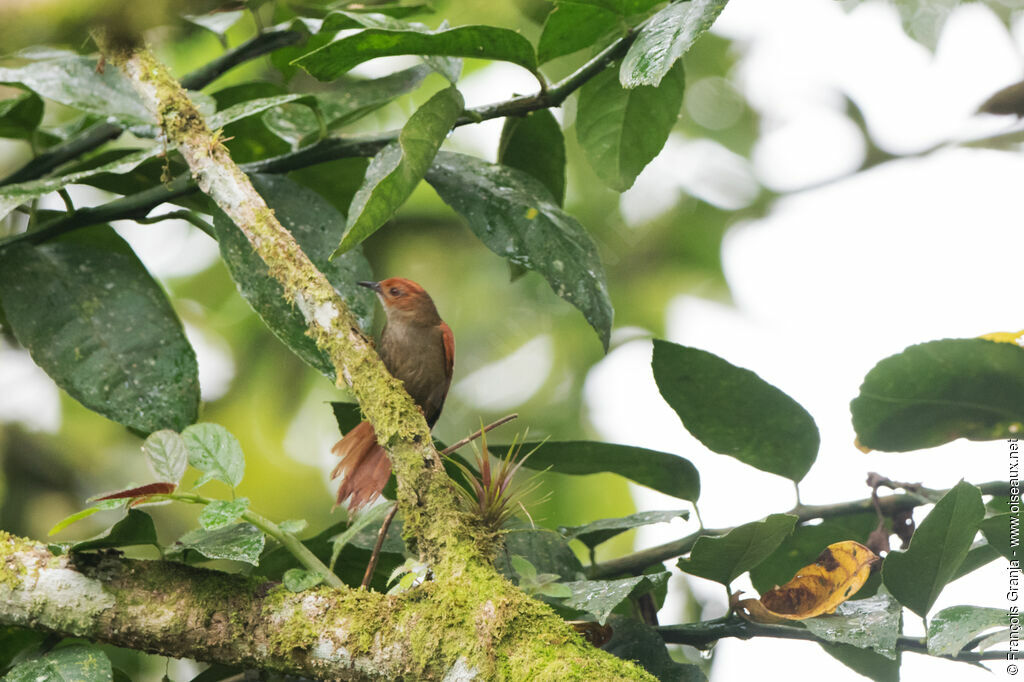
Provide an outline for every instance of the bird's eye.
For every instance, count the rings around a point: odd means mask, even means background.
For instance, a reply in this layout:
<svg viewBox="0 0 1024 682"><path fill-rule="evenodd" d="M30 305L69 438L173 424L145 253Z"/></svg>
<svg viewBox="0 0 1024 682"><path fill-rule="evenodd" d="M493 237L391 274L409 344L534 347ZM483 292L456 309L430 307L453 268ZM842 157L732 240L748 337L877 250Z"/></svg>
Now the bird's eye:
<svg viewBox="0 0 1024 682"><path fill-rule="evenodd" d="M400 295L401 293L400 289L396 287L392 287L389 291L390 295L396 297Z"/></svg>

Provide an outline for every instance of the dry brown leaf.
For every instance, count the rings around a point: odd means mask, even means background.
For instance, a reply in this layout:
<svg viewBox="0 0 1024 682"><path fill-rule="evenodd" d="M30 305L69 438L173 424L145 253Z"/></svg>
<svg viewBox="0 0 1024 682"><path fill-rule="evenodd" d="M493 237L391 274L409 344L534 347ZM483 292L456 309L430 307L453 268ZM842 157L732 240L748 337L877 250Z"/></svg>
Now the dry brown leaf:
<svg viewBox="0 0 1024 682"><path fill-rule="evenodd" d="M828 546L814 563L799 570L792 580L780 587L776 587L763 595L756 606L747 603L757 600L738 600L734 608L741 607L747 612L739 614L759 622L779 622L779 619L801 620L833 612L842 603L854 595L869 577L872 566L879 559L869 548L855 541L843 541Z"/></svg>

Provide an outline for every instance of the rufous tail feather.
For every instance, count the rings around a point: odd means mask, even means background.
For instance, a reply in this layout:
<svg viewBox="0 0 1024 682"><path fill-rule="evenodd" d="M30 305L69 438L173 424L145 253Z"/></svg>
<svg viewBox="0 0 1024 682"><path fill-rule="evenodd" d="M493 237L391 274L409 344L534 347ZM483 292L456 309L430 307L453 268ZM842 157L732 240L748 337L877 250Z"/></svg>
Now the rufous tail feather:
<svg viewBox="0 0 1024 682"><path fill-rule="evenodd" d="M344 476L338 489L335 508L340 505L348 498L347 506L350 512L355 512L378 497L382 492L391 474L391 463L384 448L378 444L372 425L367 422L361 422L341 439L331 450L341 459L332 472L331 479Z"/></svg>

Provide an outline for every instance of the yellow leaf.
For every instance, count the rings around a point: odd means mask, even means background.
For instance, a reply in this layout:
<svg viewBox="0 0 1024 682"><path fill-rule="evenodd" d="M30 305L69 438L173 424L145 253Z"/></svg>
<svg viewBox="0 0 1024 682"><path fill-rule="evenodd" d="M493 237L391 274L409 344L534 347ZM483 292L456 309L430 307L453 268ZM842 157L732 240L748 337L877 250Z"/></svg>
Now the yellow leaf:
<svg viewBox="0 0 1024 682"><path fill-rule="evenodd" d="M994 332L980 336L979 338L1001 343L1009 343L1021 346L1024 346L1024 330L1014 332Z"/></svg>
<svg viewBox="0 0 1024 682"><path fill-rule="evenodd" d="M855 541L843 541L828 546L814 563L799 570L792 580L780 587L776 587L762 595L760 603L771 616L793 620L800 620L834 612L839 605L854 595L863 585L869 576L873 565L879 559L870 549ZM754 609L748 609L755 618L759 615Z"/></svg>

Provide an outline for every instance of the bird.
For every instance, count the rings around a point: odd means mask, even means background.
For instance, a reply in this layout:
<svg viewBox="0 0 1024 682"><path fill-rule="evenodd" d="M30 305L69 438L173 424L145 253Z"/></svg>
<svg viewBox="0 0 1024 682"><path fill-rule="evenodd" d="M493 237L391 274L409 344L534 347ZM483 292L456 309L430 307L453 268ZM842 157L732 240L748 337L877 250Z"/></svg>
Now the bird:
<svg viewBox="0 0 1024 682"><path fill-rule="evenodd" d="M431 429L440 416L452 378L454 366L454 337L450 328L441 318L431 297L419 284L405 278L393 277L378 282L364 281L356 283L375 292L387 316L378 347L380 358L389 372L402 383L422 412ZM363 420L331 448L340 459L330 478L344 477L338 488L335 508L348 499L347 509L353 514L380 495L390 476L391 463L384 448L378 442L372 424Z"/></svg>

